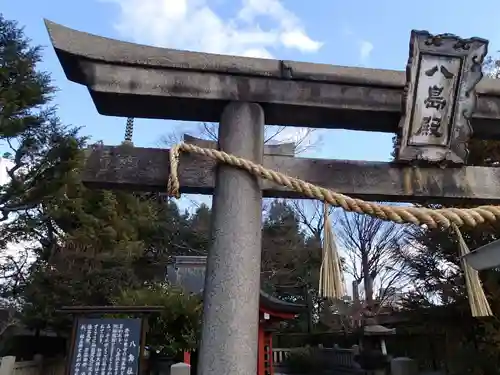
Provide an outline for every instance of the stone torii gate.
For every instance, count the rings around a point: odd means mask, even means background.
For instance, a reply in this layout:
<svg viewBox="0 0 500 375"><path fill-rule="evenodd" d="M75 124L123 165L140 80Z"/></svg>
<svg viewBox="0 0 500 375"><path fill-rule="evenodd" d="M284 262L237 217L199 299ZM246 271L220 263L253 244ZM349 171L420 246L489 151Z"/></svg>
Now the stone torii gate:
<svg viewBox="0 0 500 375"><path fill-rule="evenodd" d="M218 149L243 159L235 159L209 148L180 147L175 152L183 151L176 172L181 193L213 194L213 244L208 259L200 356L199 374L256 374L261 238L261 197L318 198L348 209L402 222L425 223L444 227L496 220L500 215L498 208L491 206L460 212L405 208L394 210L342 196L331 191L369 200L416 202L433 200L446 205L466 201L482 204L500 202L500 169L465 166L469 137L500 140L500 83L482 78L481 65L487 49L487 41L477 38L463 39L450 35L433 36L425 32L412 32L410 56L406 72L345 67L288 61L235 57L150 47L108 39L80 32L46 21L54 48L68 79L87 87L99 113L105 115L195 121L220 122ZM388 132L399 133L398 162L390 163L309 159L263 153L264 124ZM83 180L91 187L165 192L172 167L177 167L177 161L168 150L103 145L89 150ZM310 183L282 177L269 169Z"/></svg>

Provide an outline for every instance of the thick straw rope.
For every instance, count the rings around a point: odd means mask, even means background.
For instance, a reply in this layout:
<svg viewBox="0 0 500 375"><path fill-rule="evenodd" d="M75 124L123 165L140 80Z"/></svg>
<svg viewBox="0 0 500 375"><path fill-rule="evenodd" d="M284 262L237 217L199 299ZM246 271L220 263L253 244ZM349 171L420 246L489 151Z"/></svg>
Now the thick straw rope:
<svg viewBox="0 0 500 375"><path fill-rule="evenodd" d="M181 143L172 148L170 152L170 174L168 184L168 190L169 194L176 197L180 197L178 174L179 157L181 151L202 155L235 167L245 170L254 175L268 180L293 190L313 199L317 199L337 207L341 207L347 211L366 214L385 220L402 224L407 223L418 225L426 224L430 228L442 227L447 229L454 223L457 227L466 226L473 227L486 222L495 222L500 219L500 206L489 205L472 208L454 208L432 209L417 207L388 206L353 198L281 173L267 169L261 165L252 162L217 150L199 147L191 144Z"/></svg>
<svg viewBox="0 0 500 375"><path fill-rule="evenodd" d="M332 229L328 213L328 205L324 204L324 230L323 249L322 253L323 257L320 270L319 291L320 296L330 300L335 300L340 299L345 296L345 291L341 266L335 239L335 235Z"/></svg>

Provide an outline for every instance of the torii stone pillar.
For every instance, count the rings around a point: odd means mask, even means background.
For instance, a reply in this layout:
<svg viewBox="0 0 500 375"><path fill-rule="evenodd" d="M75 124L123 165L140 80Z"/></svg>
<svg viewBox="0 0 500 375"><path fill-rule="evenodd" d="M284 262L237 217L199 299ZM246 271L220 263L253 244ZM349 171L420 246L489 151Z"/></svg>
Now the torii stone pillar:
<svg viewBox="0 0 500 375"><path fill-rule="evenodd" d="M202 334L198 370L198 375L223 375L227 374L252 375L257 374L258 344L258 318L259 306L262 216L262 194L259 179L246 172L227 165L218 164L213 204L212 235L213 242L209 253L205 283ZM260 105L252 103L234 102L227 105L223 112L219 128L219 148L226 152L262 164L264 139L264 114Z"/></svg>

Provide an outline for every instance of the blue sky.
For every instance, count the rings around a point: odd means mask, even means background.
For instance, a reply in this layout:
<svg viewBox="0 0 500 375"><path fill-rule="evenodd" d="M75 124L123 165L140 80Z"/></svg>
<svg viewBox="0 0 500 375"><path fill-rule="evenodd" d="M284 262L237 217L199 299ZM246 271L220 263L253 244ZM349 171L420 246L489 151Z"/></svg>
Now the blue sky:
<svg viewBox="0 0 500 375"><path fill-rule="evenodd" d="M300 0L75 0L51 0L45 1L11 0L2 2L1 10L6 18L17 20L34 43L46 46L42 68L51 73L60 90L56 99L63 122L85 127L82 132L108 144L118 144L123 138L125 119L102 116L97 113L85 88L66 80L50 44L42 19L46 18L76 29L118 39L175 48L239 54L345 65L403 70L407 59L410 29L426 29L434 33L451 32L464 37L479 36L491 40L490 51L496 51L500 37L500 28L496 26L496 16L500 10L500 1L484 0L474 12L472 3L446 0L427 6L399 0L357 1L318 0L311 2ZM359 133L336 130L323 133L321 145L313 151L314 156L343 159L388 160L391 149L391 134ZM157 147L161 136L181 129L188 131L195 128L193 124L165 121L137 119L134 141L137 146Z"/></svg>

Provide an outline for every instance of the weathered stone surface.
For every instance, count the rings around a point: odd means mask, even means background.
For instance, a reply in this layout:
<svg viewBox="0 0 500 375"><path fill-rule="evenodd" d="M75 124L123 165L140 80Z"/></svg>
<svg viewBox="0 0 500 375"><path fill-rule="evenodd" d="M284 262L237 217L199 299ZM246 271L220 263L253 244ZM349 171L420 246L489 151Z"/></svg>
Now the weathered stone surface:
<svg viewBox="0 0 500 375"><path fill-rule="evenodd" d="M170 375L190 375L191 371L191 367L189 364L183 363L177 363L171 366Z"/></svg>
<svg viewBox="0 0 500 375"><path fill-rule="evenodd" d="M410 40L410 51L406 70L407 76L405 103L400 123L396 152L398 161L409 161L424 160L432 163L449 162L457 164L466 164L469 152L468 144L473 131L470 124L477 102L476 87L483 77L482 66L488 50L488 41L481 38L463 39L453 34L433 35L426 31L418 31L412 30Z"/></svg>
<svg viewBox="0 0 500 375"><path fill-rule="evenodd" d="M389 132L396 132L401 113L402 94L405 81L404 72L385 70L344 67L330 65L218 55L174 50L127 43L83 33L46 21L54 47L68 79L87 86L99 112L104 115L218 122L226 102L234 100L263 103L267 124L335 128ZM477 87L479 98L473 122L474 138L500 138L500 126L496 125L500 117L500 83L485 79Z"/></svg>
<svg viewBox="0 0 500 375"><path fill-rule="evenodd" d="M232 374L253 374L257 373L258 346L259 304L262 227L262 195L258 178L242 170L236 170L226 165L219 165L216 172L216 184L213 201L213 214L211 220L211 234L212 242L207 259L199 356L198 375ZM224 110L219 127L218 144L223 151L260 163L262 162L264 138L264 112L258 104L232 102Z"/></svg>
<svg viewBox="0 0 500 375"><path fill-rule="evenodd" d="M429 200L434 200L444 204L460 202L472 198L476 204L500 201L500 168L471 167L455 168L420 168L416 170L392 163L311 159L272 155L264 155L264 166L272 169L342 193L371 200L401 201L403 202ZM138 148L123 146L101 146L89 151L83 178L88 185L94 187L143 191L166 191L169 172L169 151L160 149ZM214 186L215 161L199 156L182 153L179 169L179 175L182 193L212 194ZM276 197L301 198L299 194L263 180L262 185L264 197Z"/></svg>

